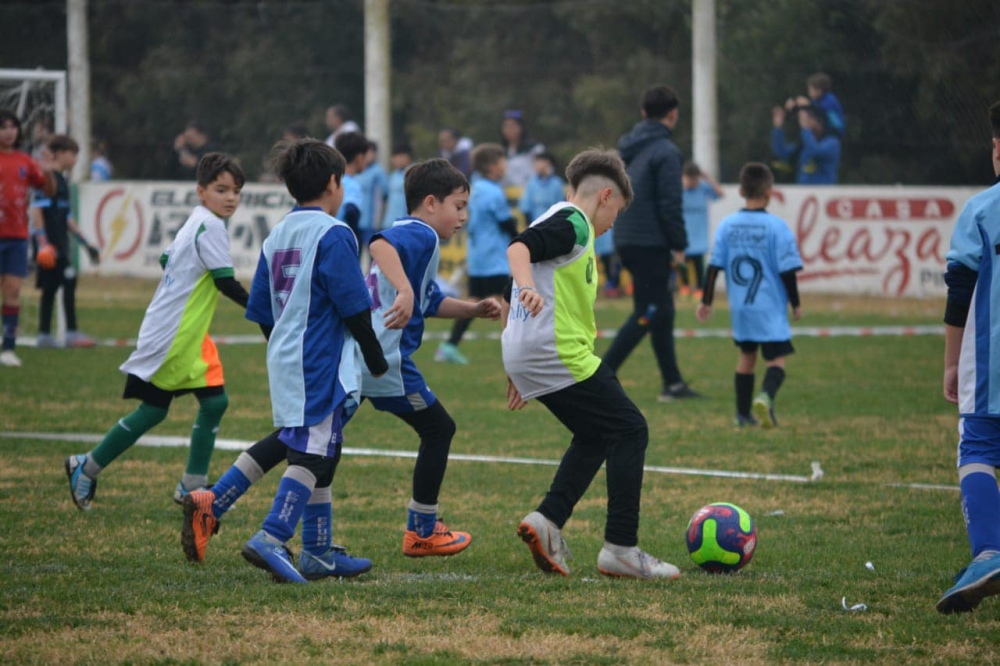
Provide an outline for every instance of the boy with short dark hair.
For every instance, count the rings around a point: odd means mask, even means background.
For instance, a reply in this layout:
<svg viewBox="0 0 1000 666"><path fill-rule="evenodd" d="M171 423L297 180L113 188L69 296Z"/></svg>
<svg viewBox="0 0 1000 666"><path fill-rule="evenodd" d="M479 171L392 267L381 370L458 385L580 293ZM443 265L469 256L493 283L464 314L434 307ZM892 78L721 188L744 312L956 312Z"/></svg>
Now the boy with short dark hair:
<svg viewBox="0 0 1000 666"><path fill-rule="evenodd" d="M274 169L298 204L269 234L262 247L247 306L247 318L259 324L268 338L267 363L274 423L289 466L280 481L272 507L261 528L246 544L241 553L248 562L269 572L275 581L303 583L310 577L321 578L352 558L331 546L332 494L330 489L342 446L344 424L356 407L355 342L375 375L386 371L386 361L371 326L371 300L357 260L357 240L346 224L330 216L341 204L344 161L338 152L319 140L302 139L278 151ZM303 557L299 571L292 563L285 545L303 520ZM214 490L232 505L233 496L222 489L233 481L230 476ZM350 575L366 572L372 564L366 559ZM203 492L185 504L186 521L192 504L202 498Z"/></svg>
<svg viewBox="0 0 1000 666"><path fill-rule="evenodd" d="M827 73L817 72L807 78L807 91L810 104L822 111L826 119L826 125L833 136L843 137L845 129L844 111L840 101L832 91L832 79Z"/></svg>
<svg viewBox="0 0 1000 666"><path fill-rule="evenodd" d="M84 238L72 216L69 183L63 174L72 170L76 163L79 150L77 142L66 134L52 136L48 144L57 185L56 194L50 197L41 194L32 201L32 233L36 246L36 284L41 291L37 347L56 347L59 342L51 336L52 318L57 292L63 290L62 301L66 327L66 347L92 347L96 342L77 329L75 298L77 274L70 256L70 233L81 243L93 263L99 263L99 251Z"/></svg>
<svg viewBox="0 0 1000 666"><path fill-rule="evenodd" d="M739 427L760 425L765 428L775 428L774 399L785 377L786 357L793 352L787 306L792 307L792 319L797 321L801 316L796 274L803 267L794 236L784 221L766 211L773 185L773 175L765 164L748 162L740 173L740 195L747 201L744 208L723 220L716 233L702 300L697 309L697 319L704 324L711 315L715 282L720 271L726 273L726 290L730 306L734 343L740 349L735 373L736 423ZM755 368L758 348L767 365L761 391L754 400Z"/></svg>
<svg viewBox="0 0 1000 666"><path fill-rule="evenodd" d="M353 131L337 135L334 141L334 146L342 155L346 163L344 176L342 180L343 200L339 208L335 213L335 217L347 224L359 240L359 253L362 236L360 225L365 205L364 194L361 184L356 177L367 167L367 156L370 144L369 140L360 132Z"/></svg>
<svg viewBox="0 0 1000 666"><path fill-rule="evenodd" d="M483 143L472 151L474 173L471 182L466 239L466 267L469 297L479 299L496 298L502 293L509 276L509 271L505 251L507 244L517 231L517 225L509 206L501 184L507 168L506 151L498 143ZM467 365L468 359L457 349L463 336L471 324L471 319L456 319L448 340L436 349L435 361Z"/></svg>
<svg viewBox="0 0 1000 666"><path fill-rule="evenodd" d="M947 258L946 282L948 291L945 314L945 347L943 381L943 398L958 405L959 415L957 464L963 516L973 559L955 577L954 584L935 605L938 611L946 614L973 611L985 597L1000 594L1000 490L997 485L996 470L1000 463L1000 392L996 332L1000 324L995 306L1000 282L1000 263L996 259L996 248L1000 243L1000 101L989 108L992 137L991 155L997 182L967 202L956 221Z"/></svg>
<svg viewBox="0 0 1000 666"><path fill-rule="evenodd" d="M434 280L439 264L440 240L452 237L465 221L469 186L463 174L445 160L438 158L412 165L406 172L406 199L411 215L396 221L392 227L376 233L371 244L373 263L367 279L376 315L372 324L391 367L381 378L372 368L361 370L361 394L378 410L393 413L413 428L421 438L413 475L413 487L403 544L403 554L412 557L455 555L469 546L472 538L467 532L452 532L438 518L438 498L456 425L428 386L411 358L421 344L426 316L498 318L501 306L491 298L475 303L444 297ZM260 441L240 457L212 490L194 494L185 511L185 551L190 561L203 561L207 544L224 512L254 483L281 460L274 453L276 444L273 437ZM325 575L346 576L359 569L359 558L336 562L337 568ZM310 565L300 559L300 571Z"/></svg>
<svg viewBox="0 0 1000 666"><path fill-rule="evenodd" d="M197 170L197 192L200 202L160 257L164 274L144 315L135 350L120 368L127 376L123 398L141 400L139 407L116 424L90 453L71 456L64 461L72 498L77 508L88 511L95 493L98 475L143 435L165 419L174 397L192 392L199 401L199 410L192 432L187 468L173 495L178 504L191 491L208 485L208 469L219 425L228 405L221 361L208 331L221 293L245 309L248 293L234 277L226 221L237 209L246 176L234 158L221 153L209 153L202 157Z"/></svg>
<svg viewBox="0 0 1000 666"><path fill-rule="evenodd" d="M588 150L576 156L565 171L571 192L565 205L552 207L511 242L507 251L512 277L506 297L502 346L504 365L508 375L508 408L521 409L529 399L536 398L573 433L573 440L564 455L549 490L539 507L520 522L517 533L529 548L537 566L546 573L570 574L566 561L569 553L560 531L603 463L607 465L608 503L604 543L598 558L598 571L607 576L649 579L679 577L679 569L649 555L637 547L643 466L649 431L643 415L624 392L613 371L593 352L596 333L594 309L598 286L593 245L595 236L606 232L634 195L623 163L614 151Z"/></svg>

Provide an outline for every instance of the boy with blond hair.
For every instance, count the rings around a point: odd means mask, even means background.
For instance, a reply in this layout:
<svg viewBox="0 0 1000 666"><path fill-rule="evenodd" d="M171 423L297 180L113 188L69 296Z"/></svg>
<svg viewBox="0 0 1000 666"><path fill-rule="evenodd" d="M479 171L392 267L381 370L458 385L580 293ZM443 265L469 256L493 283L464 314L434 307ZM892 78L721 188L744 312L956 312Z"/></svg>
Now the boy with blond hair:
<svg viewBox="0 0 1000 666"><path fill-rule="evenodd" d="M642 551L637 545L643 468L649 430L643 415L623 390L613 371L593 352L596 335L594 308L598 287L593 238L608 231L634 195L623 163L614 151L588 150L576 156L565 171L571 192L568 201L554 205L511 242L507 251L512 277L505 298L504 330L502 337L503 360L508 376L508 409L518 410L535 397L574 434L542 503L519 523L518 532L541 571L569 576L569 552L560 532L603 463L607 465L608 505L603 546L598 557L598 570L606 576L650 579L679 577L679 569Z"/></svg>

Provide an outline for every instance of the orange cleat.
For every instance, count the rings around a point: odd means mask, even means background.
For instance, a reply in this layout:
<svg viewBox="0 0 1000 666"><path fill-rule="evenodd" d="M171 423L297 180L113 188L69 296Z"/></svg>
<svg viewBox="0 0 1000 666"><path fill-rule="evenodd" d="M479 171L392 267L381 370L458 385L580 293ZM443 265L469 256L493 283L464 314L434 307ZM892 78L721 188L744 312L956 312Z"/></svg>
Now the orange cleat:
<svg viewBox="0 0 1000 666"><path fill-rule="evenodd" d="M183 497L183 511L184 515L181 538L181 544L188 562L199 563L204 562L209 538L218 532L219 522L212 512L212 505L215 499L215 494L209 490L196 490Z"/></svg>
<svg viewBox="0 0 1000 666"><path fill-rule="evenodd" d="M434 530L428 538L420 538L414 530L407 530L404 535L403 544L403 554L408 557L443 556L449 556L459 553L471 544L471 535L465 532L451 531L442 521L437 521Z"/></svg>

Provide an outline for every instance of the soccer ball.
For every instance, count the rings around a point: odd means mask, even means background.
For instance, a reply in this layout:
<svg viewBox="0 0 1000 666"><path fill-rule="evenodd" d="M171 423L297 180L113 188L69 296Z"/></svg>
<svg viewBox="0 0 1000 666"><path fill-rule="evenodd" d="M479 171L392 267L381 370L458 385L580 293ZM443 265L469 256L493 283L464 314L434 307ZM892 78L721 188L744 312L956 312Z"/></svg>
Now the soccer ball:
<svg viewBox="0 0 1000 666"><path fill-rule="evenodd" d="M757 543L755 524L748 513L736 505L729 503L714 503L702 507L693 515L687 527L686 536L688 550L695 563L710 573L723 573L734 572L746 566L752 559Z"/></svg>

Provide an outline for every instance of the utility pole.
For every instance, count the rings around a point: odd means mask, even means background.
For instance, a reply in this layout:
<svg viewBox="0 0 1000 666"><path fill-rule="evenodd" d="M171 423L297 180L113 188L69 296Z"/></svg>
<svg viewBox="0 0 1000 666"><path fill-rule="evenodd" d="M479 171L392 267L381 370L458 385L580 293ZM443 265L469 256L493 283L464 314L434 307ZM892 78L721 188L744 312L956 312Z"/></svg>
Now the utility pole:
<svg viewBox="0 0 1000 666"><path fill-rule="evenodd" d="M365 43L365 132L369 138L379 143L379 163L388 171L392 140L391 131L391 104L390 83L391 57L388 0L365 0L364 9Z"/></svg>
<svg viewBox="0 0 1000 666"><path fill-rule="evenodd" d="M70 134L79 142L80 150L77 163L73 171L73 180L78 183L89 179L91 154L90 79L88 25L88 0L67 0L67 43L68 51L69 124Z"/></svg>
<svg viewBox="0 0 1000 666"><path fill-rule="evenodd" d="M693 145L694 161L715 179L720 179L719 162L717 110L716 61L716 23L715 0L692 0L692 65L693 99L692 109L693 125Z"/></svg>

